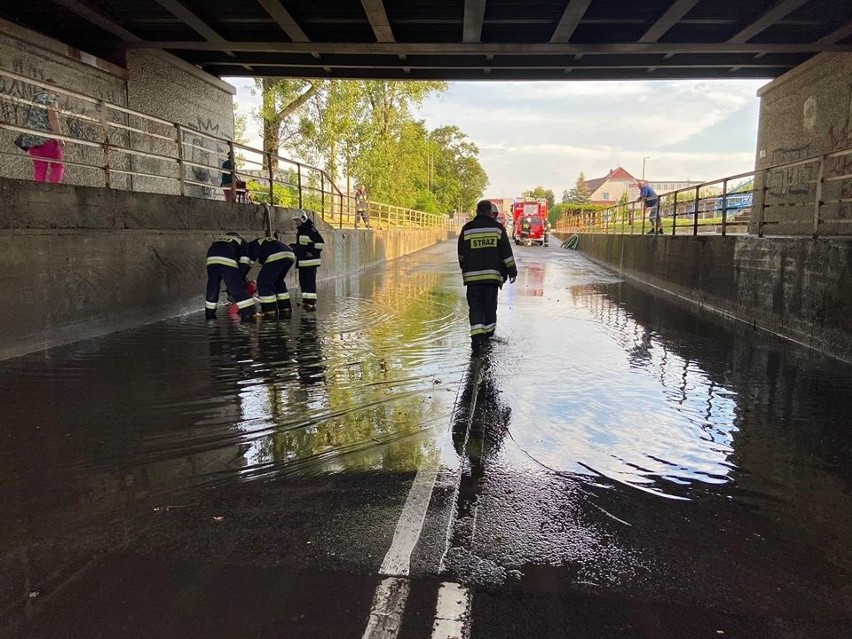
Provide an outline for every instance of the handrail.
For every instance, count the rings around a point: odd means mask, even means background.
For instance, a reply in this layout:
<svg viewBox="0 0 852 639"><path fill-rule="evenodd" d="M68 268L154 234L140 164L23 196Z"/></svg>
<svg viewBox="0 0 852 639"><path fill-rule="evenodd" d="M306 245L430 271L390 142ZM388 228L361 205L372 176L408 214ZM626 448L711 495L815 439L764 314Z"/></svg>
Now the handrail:
<svg viewBox="0 0 852 639"><path fill-rule="evenodd" d="M811 237L849 235L852 222L852 146L724 177L668 192L659 194L662 219L666 234L675 236L717 232L724 236L732 232L763 237L768 226L785 235L806 235ZM640 198L595 210L569 211L556 223L556 231L562 233L645 234L649 224L647 208ZM733 193L729 186L742 182ZM637 215L637 209L641 209L641 220Z"/></svg>
<svg viewBox="0 0 852 639"><path fill-rule="evenodd" d="M0 68L0 76L19 84L14 93L0 91L0 108L5 119L0 120L0 133L30 133L63 141L66 145L66 166L75 170L66 173L67 182L117 189L177 194L184 196L266 203L311 211L338 228L353 228L357 223L354 196L344 193L323 169L132 109ZM368 211L372 228L450 228L454 222L447 217L383 203L371 202ZM31 100L40 88L62 97L56 109L62 124L62 134L26 127L26 116L30 108L44 108ZM11 144L11 136L7 143L0 144L0 156L18 159L6 164L21 173L24 165L20 161L25 156ZM222 166L225 159L231 159L232 175L231 185L222 185L220 177L228 173ZM236 189L236 176L246 182L246 190Z"/></svg>

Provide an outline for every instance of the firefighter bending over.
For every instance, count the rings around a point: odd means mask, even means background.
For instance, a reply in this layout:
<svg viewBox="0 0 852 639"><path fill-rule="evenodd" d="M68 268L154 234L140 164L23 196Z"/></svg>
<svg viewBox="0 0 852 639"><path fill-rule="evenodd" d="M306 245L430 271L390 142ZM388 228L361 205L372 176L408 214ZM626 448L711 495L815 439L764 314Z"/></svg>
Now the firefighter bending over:
<svg viewBox="0 0 852 639"><path fill-rule="evenodd" d="M475 218L463 226L458 242L458 256L464 282L469 309L471 344L474 351L479 350L493 335L496 327L498 291L506 280L514 284L518 273L506 229L496 220L498 208L488 200L482 200L477 205Z"/></svg>
<svg viewBox="0 0 852 639"><path fill-rule="evenodd" d="M307 310L315 309L317 300L316 284L317 270L321 263L320 254L324 247L324 240L314 224L304 212L295 212L292 217L297 227L296 243L293 247L297 260L298 276L302 300L302 307Z"/></svg>
<svg viewBox="0 0 852 639"><path fill-rule="evenodd" d="M250 258L248 252L248 242L238 233L229 231L226 235L216 238L208 249L206 261L208 278L206 291L205 314L207 319L215 318L220 291L220 285L223 280L229 294L233 299L239 310L241 318L245 320L253 318L256 311L253 298L248 292L245 279L250 267Z"/></svg>
<svg viewBox="0 0 852 639"><path fill-rule="evenodd" d="M291 311L290 295L285 281L285 277L297 258L290 246L278 240L276 232L276 237L266 237L256 239L249 243L249 256L251 261L262 265L257 280L258 293L261 304L261 312L265 315L274 317Z"/></svg>

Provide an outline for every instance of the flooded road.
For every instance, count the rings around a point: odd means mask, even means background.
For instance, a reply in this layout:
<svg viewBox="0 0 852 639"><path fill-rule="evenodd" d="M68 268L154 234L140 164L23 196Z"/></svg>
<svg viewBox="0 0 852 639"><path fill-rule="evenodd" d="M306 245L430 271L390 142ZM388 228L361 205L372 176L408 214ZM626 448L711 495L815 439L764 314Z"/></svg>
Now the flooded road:
<svg viewBox="0 0 852 639"><path fill-rule="evenodd" d="M317 313L245 324L224 316L206 323L200 313L0 363L0 637L452 637L844 637L852 625L852 439L848 434L852 378L850 367L700 312L621 280L572 251L516 246L520 278L501 292L496 341L481 357L470 356L466 303L451 241L383 267L325 284ZM377 608L389 576L401 602L393 629L376 629L373 619L394 619ZM446 583L460 588L458 613L440 612Z"/></svg>

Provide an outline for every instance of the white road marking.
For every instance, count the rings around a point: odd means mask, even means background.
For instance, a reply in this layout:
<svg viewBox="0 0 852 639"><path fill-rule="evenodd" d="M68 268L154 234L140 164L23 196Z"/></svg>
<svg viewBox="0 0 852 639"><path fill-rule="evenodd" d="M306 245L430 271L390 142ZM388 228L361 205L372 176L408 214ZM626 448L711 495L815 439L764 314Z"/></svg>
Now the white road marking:
<svg viewBox="0 0 852 639"><path fill-rule="evenodd" d="M387 577L379 585L375 593L367 627L361 639L395 639L398 635L402 622L402 617L409 592L410 586L407 578L393 577Z"/></svg>
<svg viewBox="0 0 852 639"><path fill-rule="evenodd" d="M411 556L421 534L439 470L419 468L414 479L395 530L393 539L381 565L379 573L387 576L379 585L374 597L368 625L361 639L396 639L402 624L402 617L409 593L410 585L407 578L410 573ZM466 630L464 621L470 606L470 596L467 590L456 584L444 584L439 592L438 607L432 636L444 639L463 639ZM443 558L448 550L449 534L454 516L451 516L448 526L447 539L440 566L443 571ZM454 508L457 501L461 470L454 481ZM456 602L443 604L449 612L442 612L442 594L445 590L443 597ZM481 366L475 373L477 389L481 378ZM456 610L461 604L463 613L456 614ZM472 416L476 393L470 410ZM455 587L444 590L444 585Z"/></svg>
<svg viewBox="0 0 852 639"><path fill-rule="evenodd" d="M422 531L438 472L433 469L419 469L411 487L395 530L393 539L380 568L380 574L392 576L407 576L410 571L410 563L411 555Z"/></svg>
<svg viewBox="0 0 852 639"><path fill-rule="evenodd" d="M444 582L440 586L436 608L436 618L433 626L431 639L468 639L468 624L471 601L470 590L458 584L450 582Z"/></svg>

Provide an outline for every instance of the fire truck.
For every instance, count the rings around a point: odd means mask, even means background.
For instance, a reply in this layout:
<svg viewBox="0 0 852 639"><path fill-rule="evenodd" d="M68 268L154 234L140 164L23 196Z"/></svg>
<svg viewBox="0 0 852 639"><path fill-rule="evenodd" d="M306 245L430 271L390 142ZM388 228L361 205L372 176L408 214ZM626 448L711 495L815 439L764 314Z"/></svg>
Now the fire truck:
<svg viewBox="0 0 852 639"><path fill-rule="evenodd" d="M515 201L512 206L513 220L513 238L516 245L524 244L529 245L535 244L544 245L547 239L545 226L548 219L548 201L544 198L522 198Z"/></svg>

